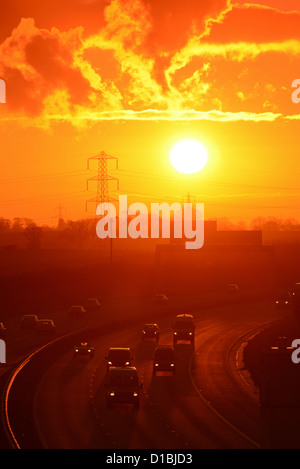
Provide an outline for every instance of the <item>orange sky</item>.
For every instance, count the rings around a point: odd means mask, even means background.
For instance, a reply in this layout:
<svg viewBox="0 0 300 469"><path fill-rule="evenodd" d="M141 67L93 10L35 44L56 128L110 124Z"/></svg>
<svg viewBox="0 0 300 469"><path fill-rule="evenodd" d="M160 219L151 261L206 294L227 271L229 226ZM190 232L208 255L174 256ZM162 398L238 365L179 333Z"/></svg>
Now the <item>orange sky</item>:
<svg viewBox="0 0 300 469"><path fill-rule="evenodd" d="M0 104L1 177L0 196L0 217L31 217L39 223L55 223L60 203L67 218L81 218L92 215L85 213L85 201L93 196L92 187L86 193L86 179L95 173L86 171L87 159L102 150L119 158L119 171L115 171L113 163L109 172L120 180L120 193L128 194L130 201L178 201L188 192L196 196L196 200L205 203L206 218L226 218L247 223L257 216L300 219L300 184L299 135L300 105L292 102L292 81L300 76L300 5L298 0L261 0L253 2L222 0L190 0L182 1L129 0L2 0L0 25L0 78L5 80L7 89L6 104ZM169 152L173 144L183 138L196 138L207 147L209 161L205 169L195 175L183 175L176 172L169 164Z"/></svg>

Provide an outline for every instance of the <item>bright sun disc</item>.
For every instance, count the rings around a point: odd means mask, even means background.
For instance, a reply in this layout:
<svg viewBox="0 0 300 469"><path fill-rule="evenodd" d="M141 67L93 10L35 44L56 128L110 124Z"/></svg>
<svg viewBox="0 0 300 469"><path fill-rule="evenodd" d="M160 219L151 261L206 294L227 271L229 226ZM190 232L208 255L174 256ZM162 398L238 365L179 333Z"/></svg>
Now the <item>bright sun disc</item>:
<svg viewBox="0 0 300 469"><path fill-rule="evenodd" d="M205 165L207 161L207 154L206 150L203 145L198 142L194 140L183 140L174 145L170 153L170 159L173 166L177 171L184 173L194 173L200 171Z"/></svg>

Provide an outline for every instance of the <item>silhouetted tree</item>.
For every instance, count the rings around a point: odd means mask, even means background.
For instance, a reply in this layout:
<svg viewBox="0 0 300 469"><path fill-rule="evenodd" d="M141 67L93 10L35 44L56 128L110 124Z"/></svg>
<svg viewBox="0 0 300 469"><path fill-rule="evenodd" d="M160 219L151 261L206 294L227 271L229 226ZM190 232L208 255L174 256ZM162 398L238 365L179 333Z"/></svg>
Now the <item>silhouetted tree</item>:
<svg viewBox="0 0 300 469"><path fill-rule="evenodd" d="M1 232L8 231L9 231L11 227L11 223L9 219L6 219L2 217L0 219L0 230Z"/></svg>
<svg viewBox="0 0 300 469"><path fill-rule="evenodd" d="M28 240L28 247L31 249L39 249L41 245L42 232L43 232L42 228L38 226L33 222L29 221L31 222L28 222L26 228L24 229L24 233L26 237Z"/></svg>
<svg viewBox="0 0 300 469"><path fill-rule="evenodd" d="M66 227L63 231L63 237L68 240L77 245L77 247L82 248L83 246L89 239L91 232L90 220L79 220L75 221L69 220L66 223Z"/></svg>

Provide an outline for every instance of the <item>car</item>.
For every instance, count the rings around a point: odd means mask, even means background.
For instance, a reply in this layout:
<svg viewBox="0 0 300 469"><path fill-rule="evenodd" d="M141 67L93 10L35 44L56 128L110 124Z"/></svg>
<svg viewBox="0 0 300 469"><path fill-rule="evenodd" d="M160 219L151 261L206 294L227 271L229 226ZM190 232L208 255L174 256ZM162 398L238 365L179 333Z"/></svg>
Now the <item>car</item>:
<svg viewBox="0 0 300 469"><path fill-rule="evenodd" d="M131 366L133 358L131 354L131 352L130 348L120 347L110 347L108 354L105 358L107 362L107 372L111 366L121 366L125 367L127 366Z"/></svg>
<svg viewBox="0 0 300 469"><path fill-rule="evenodd" d="M168 302L168 298L167 295L163 294L155 294L153 298L153 303L156 304L165 304Z"/></svg>
<svg viewBox="0 0 300 469"><path fill-rule="evenodd" d="M73 352L73 356L76 357L80 356L89 357L91 360L94 356L94 347L92 346L87 342L82 342L78 345L75 345Z"/></svg>
<svg viewBox="0 0 300 469"><path fill-rule="evenodd" d="M83 318L85 317L87 312L85 308L81 305L74 305L70 307L68 311L68 314L70 318Z"/></svg>
<svg viewBox="0 0 300 469"><path fill-rule="evenodd" d="M3 322L0 322L0 339L5 339L7 335L5 326L4 326Z"/></svg>
<svg viewBox="0 0 300 469"><path fill-rule="evenodd" d="M107 379L105 386L106 390L106 403L107 407L111 407L112 405L117 403L122 404L133 404L135 408L139 408L140 396L140 389L142 388L142 384L139 383L139 379L137 369L132 366L127 367L110 367L108 372Z"/></svg>
<svg viewBox="0 0 300 469"><path fill-rule="evenodd" d="M175 324L173 328L173 345L176 345L178 341L182 340L186 341L190 341L192 345L194 344L195 332L195 328L193 315L189 314L180 314L176 316Z"/></svg>
<svg viewBox="0 0 300 469"><path fill-rule="evenodd" d="M54 334L56 331L56 327L53 320L51 319L39 319L37 324L37 328L36 329L38 334Z"/></svg>
<svg viewBox="0 0 300 469"><path fill-rule="evenodd" d="M98 299L96 298L89 298L86 303L85 307L86 311L100 311L101 307L101 305Z"/></svg>
<svg viewBox="0 0 300 469"><path fill-rule="evenodd" d="M226 287L226 292L230 295L234 295L234 296L238 295L239 291L239 286L236 284L228 284Z"/></svg>
<svg viewBox="0 0 300 469"><path fill-rule="evenodd" d="M36 329L37 325L39 319L37 315L33 314L26 314L25 316L24 314L21 320L21 328L24 329Z"/></svg>
<svg viewBox="0 0 300 469"><path fill-rule="evenodd" d="M175 375L176 368L175 363L176 361L174 348L170 345L158 345L155 350L153 361L153 375L156 375L157 372L164 371L171 372Z"/></svg>
<svg viewBox="0 0 300 469"><path fill-rule="evenodd" d="M150 324L145 324L142 331L142 339L144 340L149 338L159 340L160 332L158 325L155 323L152 324L148 323Z"/></svg>
<svg viewBox="0 0 300 469"><path fill-rule="evenodd" d="M275 305L277 309L285 309L289 308L292 304L293 297L291 292L289 291L281 290L278 294L275 301Z"/></svg>

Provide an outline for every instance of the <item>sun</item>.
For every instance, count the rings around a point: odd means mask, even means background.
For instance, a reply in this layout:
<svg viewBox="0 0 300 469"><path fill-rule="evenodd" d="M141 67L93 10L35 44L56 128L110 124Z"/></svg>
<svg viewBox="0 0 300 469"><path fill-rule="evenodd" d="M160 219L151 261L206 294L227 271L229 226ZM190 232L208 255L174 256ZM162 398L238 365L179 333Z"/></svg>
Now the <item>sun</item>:
<svg viewBox="0 0 300 469"><path fill-rule="evenodd" d="M202 144L195 140L183 140L174 145L170 153L170 160L173 167L179 172L188 174L195 173L201 170L206 165L207 161L207 153L205 148Z"/></svg>

